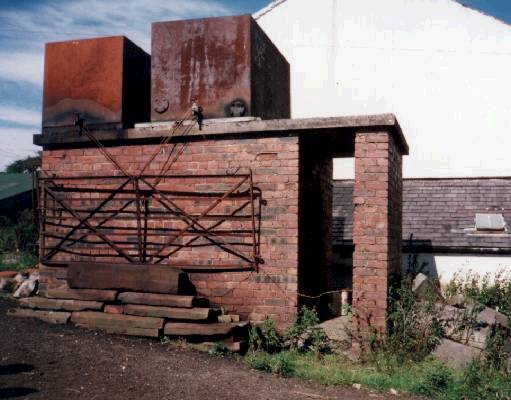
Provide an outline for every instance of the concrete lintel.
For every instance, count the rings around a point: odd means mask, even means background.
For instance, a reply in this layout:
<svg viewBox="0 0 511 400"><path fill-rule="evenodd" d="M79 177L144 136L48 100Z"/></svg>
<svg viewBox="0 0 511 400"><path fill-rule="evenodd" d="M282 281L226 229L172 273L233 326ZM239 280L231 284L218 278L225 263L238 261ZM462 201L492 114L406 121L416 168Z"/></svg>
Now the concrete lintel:
<svg viewBox="0 0 511 400"><path fill-rule="evenodd" d="M201 131L196 125L191 128L187 126L180 127L174 134L176 138L180 136L196 136L203 137L240 134L257 133L275 134L277 135L294 133L299 134L305 134L310 133L321 134L321 131L331 131L337 129L357 129L378 128L389 129L393 134L399 147L404 155L408 154L408 146L397 120L393 114L382 114L380 115L352 116L340 117L292 119L234 121L211 121L205 120ZM169 135L173 128L157 126L139 127L128 129L94 130L94 136L101 141L123 141L161 138ZM59 145L77 143L85 143L90 140L84 135L78 135L78 128L70 127L66 129L47 130L42 134L34 134L34 144L42 146L49 145Z"/></svg>

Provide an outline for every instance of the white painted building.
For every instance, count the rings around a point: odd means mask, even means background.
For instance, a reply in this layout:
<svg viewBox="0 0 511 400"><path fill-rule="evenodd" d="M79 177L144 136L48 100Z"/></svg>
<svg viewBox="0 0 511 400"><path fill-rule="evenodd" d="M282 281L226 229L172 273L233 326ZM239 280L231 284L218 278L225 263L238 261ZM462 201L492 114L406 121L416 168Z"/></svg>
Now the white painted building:
<svg viewBox="0 0 511 400"><path fill-rule="evenodd" d="M254 15L258 22L291 64L292 88L292 114L293 118L388 113L396 114L410 145L410 155L404 160L404 177L421 177L510 176L509 151L511 144L511 26L451 0L277 0ZM349 178L352 174L350 162L336 161L335 178Z"/></svg>
<svg viewBox="0 0 511 400"><path fill-rule="evenodd" d="M410 155L404 159L404 178L423 178L511 176L511 161L509 154L511 147L511 25L450 0L276 0L253 16L291 64L292 118L390 113L396 113L410 147ZM454 244L448 253L435 250L421 254L421 261L425 261L434 275L440 276L444 284L458 271L486 273L501 270L511 271L511 236L505 232L499 255L491 248L471 252L461 244L457 254ZM353 160L335 160L334 178L343 179L353 177ZM439 221L438 230L451 235L451 228ZM504 182L502 191L511 197L511 184ZM450 218L458 220L455 213L468 211L462 207L451 211ZM477 212L487 212L485 201L478 205ZM493 200L487 207L504 207ZM471 247L476 248L479 243L471 241ZM402 259L406 266L406 254Z"/></svg>

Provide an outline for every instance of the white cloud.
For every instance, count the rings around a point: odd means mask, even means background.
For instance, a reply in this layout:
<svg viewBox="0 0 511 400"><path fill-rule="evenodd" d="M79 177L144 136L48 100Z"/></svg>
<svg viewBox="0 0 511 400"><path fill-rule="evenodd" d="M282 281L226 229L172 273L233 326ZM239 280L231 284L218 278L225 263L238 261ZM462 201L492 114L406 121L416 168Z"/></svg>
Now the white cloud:
<svg viewBox="0 0 511 400"><path fill-rule="evenodd" d="M0 24L12 38L2 39L0 54L0 77L8 80L31 83L42 87L43 67L43 46L45 42L67 40L75 38L115 35L125 35L147 51L150 51L150 40L151 22L157 21L232 14L233 11L216 0L149 0L145 1L135 0L75 0L73 1L49 1L35 3L33 7L25 10L3 11L0 17Z"/></svg>
<svg viewBox="0 0 511 400"><path fill-rule="evenodd" d="M0 77L3 79L18 82L27 82L38 86L42 86L43 76L43 53L39 51L30 52L8 51L4 51L0 50Z"/></svg>
<svg viewBox="0 0 511 400"><path fill-rule="evenodd" d="M33 126L39 126L41 123L41 115L40 111L11 106L0 105L0 121L11 122L22 125Z"/></svg>
<svg viewBox="0 0 511 400"><path fill-rule="evenodd" d="M36 130L17 128L8 128L0 127L0 171L3 171L6 166L12 162L19 159L24 158L30 155L34 155L41 148L32 144L32 136L36 131Z"/></svg>

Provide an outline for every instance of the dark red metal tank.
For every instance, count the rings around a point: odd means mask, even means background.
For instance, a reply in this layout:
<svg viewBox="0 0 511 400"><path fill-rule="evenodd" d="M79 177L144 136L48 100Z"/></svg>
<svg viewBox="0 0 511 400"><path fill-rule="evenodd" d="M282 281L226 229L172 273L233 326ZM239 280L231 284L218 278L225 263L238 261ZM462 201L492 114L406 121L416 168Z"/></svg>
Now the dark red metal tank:
<svg viewBox="0 0 511 400"><path fill-rule="evenodd" d="M162 121L180 119L190 114L192 100L196 99L203 108L204 118L217 118L239 116L257 116L265 119L290 118L290 79L289 64L249 14L240 16L152 23L151 121Z"/></svg>
<svg viewBox="0 0 511 400"><path fill-rule="evenodd" d="M46 43L43 100L43 129L73 125L76 112L78 112L88 126L115 127L125 128L130 127L136 122L148 121L150 117L150 56L124 36L109 37L50 43Z"/></svg>

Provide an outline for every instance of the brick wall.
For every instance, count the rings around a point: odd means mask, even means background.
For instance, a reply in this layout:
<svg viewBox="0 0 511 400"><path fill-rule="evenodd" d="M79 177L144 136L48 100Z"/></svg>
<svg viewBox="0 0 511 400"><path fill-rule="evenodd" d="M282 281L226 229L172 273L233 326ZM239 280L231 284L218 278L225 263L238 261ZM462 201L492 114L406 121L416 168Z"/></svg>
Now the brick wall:
<svg viewBox="0 0 511 400"><path fill-rule="evenodd" d="M267 203L262 210L260 254L264 261L257 272L189 273L190 278L198 293L208 298L213 306L220 306L245 318L260 320L269 315L280 323L291 322L296 312L298 279L298 215L299 145L297 136L284 137L190 141L172 168L172 173L200 174L204 173L219 174L245 167L252 168L255 186L261 189L263 198ZM51 150L44 150L42 168L46 176L67 176L120 174L95 147ZM158 147L153 144L131 146L116 146L107 149L128 173L136 174ZM65 284L65 267L41 267L41 288L44 292L45 287ZM144 173L149 174L158 174L168 154L161 153ZM190 257L211 257L211 252L194 249ZM186 188L186 182L181 182L174 188ZM90 200L84 195L82 205L88 205ZM73 256L60 255L61 259L72 259Z"/></svg>
<svg viewBox="0 0 511 400"><path fill-rule="evenodd" d="M401 255L401 218L402 196L401 171L401 154L396 145L392 136L386 132L358 132L355 139L355 167L353 231L353 241L355 248L353 255L353 307L354 311L353 330L355 336L362 338L369 333L384 333L386 328L386 319L388 278L393 273L399 271ZM360 351L359 343L354 341L354 352Z"/></svg>

